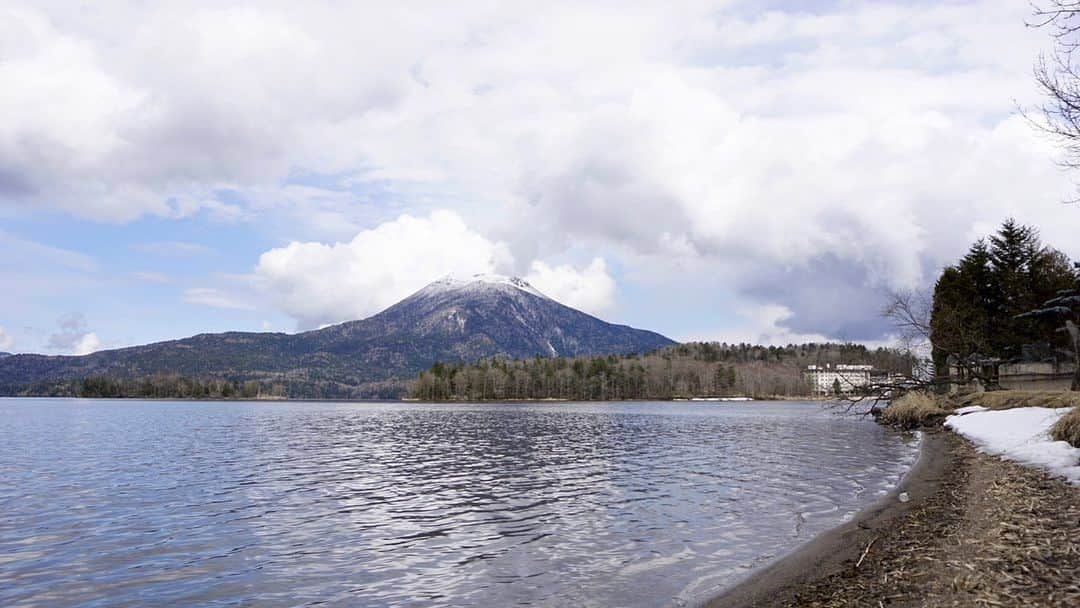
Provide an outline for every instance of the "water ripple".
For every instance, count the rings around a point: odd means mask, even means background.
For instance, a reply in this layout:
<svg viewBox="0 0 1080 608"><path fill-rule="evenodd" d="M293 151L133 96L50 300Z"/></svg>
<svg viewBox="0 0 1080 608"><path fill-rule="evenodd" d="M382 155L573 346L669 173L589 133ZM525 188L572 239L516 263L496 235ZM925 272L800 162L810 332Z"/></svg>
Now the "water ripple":
<svg viewBox="0 0 1080 608"><path fill-rule="evenodd" d="M170 403L0 399L0 605L80 604L89 606L201 604L287 605L532 606L679 605L710 594L825 529L836 525L887 491L915 459L915 443L860 419L838 416L809 403L690 404L682 403L508 405Z"/></svg>

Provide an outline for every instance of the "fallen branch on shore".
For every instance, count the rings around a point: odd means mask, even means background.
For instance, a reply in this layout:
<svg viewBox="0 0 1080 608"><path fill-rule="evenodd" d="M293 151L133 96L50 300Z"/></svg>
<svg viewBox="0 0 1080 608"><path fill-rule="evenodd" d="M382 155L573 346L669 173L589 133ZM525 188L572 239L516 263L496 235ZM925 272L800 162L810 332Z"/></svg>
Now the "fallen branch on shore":
<svg viewBox="0 0 1080 608"><path fill-rule="evenodd" d="M866 557L870 549L873 545L877 539L877 537L870 540L859 559L855 564L855 568L858 569Z"/></svg>

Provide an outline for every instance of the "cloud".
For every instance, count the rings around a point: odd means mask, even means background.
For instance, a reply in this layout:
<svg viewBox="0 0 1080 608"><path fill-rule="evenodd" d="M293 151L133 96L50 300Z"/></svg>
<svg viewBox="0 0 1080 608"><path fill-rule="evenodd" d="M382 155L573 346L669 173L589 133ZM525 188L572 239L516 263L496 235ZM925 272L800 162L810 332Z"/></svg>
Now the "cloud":
<svg viewBox="0 0 1080 608"><path fill-rule="evenodd" d="M98 350L101 346L101 342L98 337L94 332L88 332L76 341L73 348L73 354L78 355L84 355L92 353Z"/></svg>
<svg viewBox="0 0 1080 608"><path fill-rule="evenodd" d="M218 308L240 310L254 310L256 307L252 303L237 295L228 293L216 288L200 287L186 289L184 296L184 301L191 304L207 306Z"/></svg>
<svg viewBox="0 0 1080 608"><path fill-rule="evenodd" d="M490 240L470 229L458 214L448 211L435 211L426 217L401 216L397 219L358 233L351 240L328 245L316 242L293 242L287 246L270 250L260 256L254 275L259 283L282 310L297 319L302 329L366 317L387 307L436 279L451 273L468 274L496 272L509 264L510 258L505 246Z"/></svg>
<svg viewBox="0 0 1080 608"><path fill-rule="evenodd" d="M157 241L153 242L138 243L131 245L132 249L139 252L151 254L164 257L187 257L199 255L206 255L215 252L212 248L202 244L190 242L178 241Z"/></svg>
<svg viewBox="0 0 1080 608"><path fill-rule="evenodd" d="M830 337L824 334L793 331L784 326L786 321L792 317L792 311L783 305L757 305L744 303L736 307L735 311L742 320L737 329L707 332L703 335L692 335L682 336L680 340L687 341L712 340L736 344L743 343L780 346L790 344L829 341Z"/></svg>
<svg viewBox="0 0 1080 608"><path fill-rule="evenodd" d="M552 266L542 261L534 261L525 279L544 294L568 306L596 315L608 312L614 307L616 298L616 282L608 273L604 259L596 257L586 266L579 270L568 264Z"/></svg>
<svg viewBox="0 0 1080 608"><path fill-rule="evenodd" d="M214 4L100 7L84 20L67 20L64 11L30 3L0 8L1 81L21 83L0 101L0 199L22 206L54 206L84 217L124 222L147 214L180 218L203 210L226 219L244 216L243 210L216 199L214 193L222 189L257 188L278 183L300 166L331 168L344 156L355 158L355 147L325 139L341 122L394 102L409 79L408 66L416 57L387 49L369 54L354 36L380 39L384 47L394 43L376 22L393 18L358 7L349 15L338 14L332 5L312 6L310 11L221 7ZM417 12L409 29L416 32L424 26ZM130 32L120 43L112 34L118 27ZM343 29L341 18L365 24Z"/></svg>
<svg viewBox="0 0 1080 608"><path fill-rule="evenodd" d="M121 82L99 64L94 44L58 31L46 16L34 10L8 6L0 9L0 51L6 59L0 65L0 82L19 82L0 99L0 171L7 179L0 179L0 197L10 200L35 202L48 199L71 211L99 216L132 217L132 213L121 200L133 195L142 199L144 209L164 208L164 203L147 193L139 197L121 182L110 184L107 170L97 179L93 174L103 170L115 151L124 145L119 118L139 102L141 92ZM75 199L96 187L104 196L88 197L81 203Z"/></svg>
<svg viewBox="0 0 1080 608"><path fill-rule="evenodd" d="M756 274L742 274L737 278L739 291L747 299L763 304L764 309L774 309L772 303L780 302L785 314L775 316L776 323L788 332L825 335L835 339L858 341L876 340L891 331L892 327L881 315L885 293L891 283L887 276L876 275L863 264L825 253L797 265L758 265Z"/></svg>
<svg viewBox="0 0 1080 608"><path fill-rule="evenodd" d="M14 343L14 339L8 334L3 326L0 326L0 349L5 351L11 348Z"/></svg>
<svg viewBox="0 0 1080 608"><path fill-rule="evenodd" d="M88 273L96 271L99 265L91 256L75 251L54 247L19 237L0 229L0 259L9 261L23 259L32 259L39 263L44 262L51 266Z"/></svg>
<svg viewBox="0 0 1080 608"><path fill-rule="evenodd" d="M144 282L162 284L167 284L171 282L171 279L165 274L153 271L135 271L131 273L131 277L137 280Z"/></svg>
<svg viewBox="0 0 1080 608"><path fill-rule="evenodd" d="M85 316L81 313L72 313L61 316L58 320L59 331L50 335L46 347L51 350L64 354L84 355L98 350L102 344L98 336L87 328Z"/></svg>
<svg viewBox="0 0 1080 608"><path fill-rule="evenodd" d="M1045 239L1074 255L1076 209L1058 203L1073 194L1072 180L1052 163L1057 150L1014 114L1015 105L1037 100L1030 63L1049 43L1045 31L1025 27L1027 4L976 0L954 3L843 2L802 10L751 10L725 2L462 4L439 6L283 4L244 8L208 3L158 3L102 8L86 19L69 19L65 6L0 9L0 81L21 83L0 101L0 205L61 208L73 214L122 221L148 214L176 218L204 212L224 219L278 221L294 244L264 254L258 275L280 306L308 325L369 314L397 297L438 262L415 260L415 270L354 252L351 242L319 243L375 233L401 213L422 220L434 209L451 209L477 240L509 249L520 273L534 260L589 259L602 250L607 261L627 269L627 260L686 260L685 267L705 268L738 298L787 310L776 322L790 331L870 338L886 330L876 320L876 297L882 288L927 283L973 239L1008 215L1041 226ZM645 285L660 279L635 268L633 278ZM377 279L384 264L404 278ZM322 260L351 274L317 271ZM688 286L700 279L688 273L675 278ZM311 280L294 270L311 261ZM325 187L297 185L310 176ZM298 235L301 223L317 235Z"/></svg>

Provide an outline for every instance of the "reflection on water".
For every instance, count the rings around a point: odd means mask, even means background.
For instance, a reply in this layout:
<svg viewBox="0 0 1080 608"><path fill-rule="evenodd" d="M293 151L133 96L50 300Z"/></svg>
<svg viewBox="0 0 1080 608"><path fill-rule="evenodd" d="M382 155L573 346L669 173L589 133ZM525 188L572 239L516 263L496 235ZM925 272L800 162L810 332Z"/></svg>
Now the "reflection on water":
<svg viewBox="0 0 1080 608"><path fill-rule="evenodd" d="M0 605L151 605L229 603L281 606L322 602L341 605L496 606L678 605L709 594L872 502L894 484L916 457L915 444L864 420L836 416L810 403L678 403L487 405L118 402L0 399Z"/></svg>

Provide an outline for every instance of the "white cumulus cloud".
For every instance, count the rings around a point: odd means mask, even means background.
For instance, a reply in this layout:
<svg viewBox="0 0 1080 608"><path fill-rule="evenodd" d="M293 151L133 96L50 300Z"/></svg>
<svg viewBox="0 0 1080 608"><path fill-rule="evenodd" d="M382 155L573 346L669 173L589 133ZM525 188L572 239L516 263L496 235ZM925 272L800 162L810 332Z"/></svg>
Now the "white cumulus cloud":
<svg viewBox="0 0 1080 608"><path fill-rule="evenodd" d="M448 274L498 273L512 261L505 245L493 241L470 229L457 213L439 210L423 218L405 215L371 229L362 231L349 241L330 244L315 242L297 242L265 252L260 258L254 273L257 280L283 311L297 319L301 327L315 327L325 324L367 317L393 304L432 281Z"/></svg>
<svg viewBox="0 0 1080 608"><path fill-rule="evenodd" d="M5 350L11 348L14 343L14 339L8 334L3 326L0 326L0 350Z"/></svg>
<svg viewBox="0 0 1080 608"><path fill-rule="evenodd" d="M96 351L103 345L97 334L88 328L85 316L81 313L72 312L61 316L57 321L58 331L50 335L46 347L62 354L85 355Z"/></svg>
<svg viewBox="0 0 1080 608"><path fill-rule="evenodd" d="M601 315L613 309L616 299L616 282L608 272L605 259L597 257L584 267L580 269L568 264L553 266L543 261L534 261L526 278L528 282L546 295L568 306L596 315Z"/></svg>
<svg viewBox="0 0 1080 608"><path fill-rule="evenodd" d="M78 355L84 355L92 353L98 350L101 346L101 342L95 332L88 332L80 337L73 345L73 354Z"/></svg>

